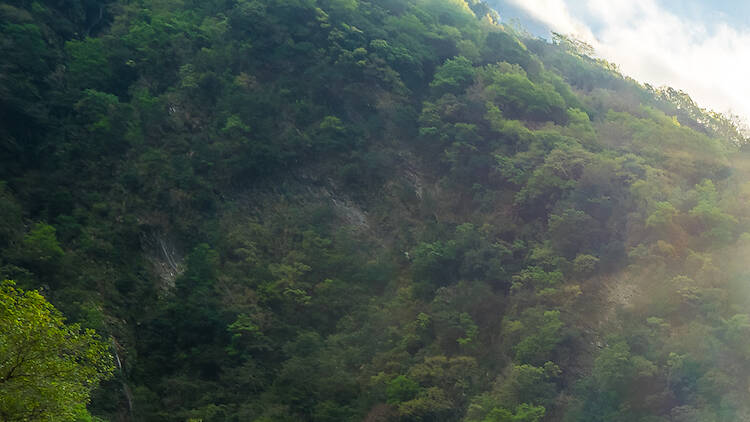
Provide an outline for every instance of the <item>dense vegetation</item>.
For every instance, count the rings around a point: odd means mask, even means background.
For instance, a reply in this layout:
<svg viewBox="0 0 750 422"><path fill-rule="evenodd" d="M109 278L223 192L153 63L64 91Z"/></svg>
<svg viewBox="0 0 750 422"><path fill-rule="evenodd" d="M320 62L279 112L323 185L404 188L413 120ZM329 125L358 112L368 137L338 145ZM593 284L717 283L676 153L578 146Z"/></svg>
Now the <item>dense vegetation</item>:
<svg viewBox="0 0 750 422"><path fill-rule="evenodd" d="M96 388L100 381L111 373L112 367L107 344L98 340L92 329L83 330L77 325L67 326L59 312L37 292L26 292L16 288L13 282L5 281L0 286L0 382L2 394L0 398L0 420L6 422L76 420L92 420L86 408L92 389Z"/></svg>
<svg viewBox="0 0 750 422"><path fill-rule="evenodd" d="M614 65L592 58L585 45L558 35L553 42L529 38L499 24L497 14L478 0L4 0L0 5L0 279L13 279L21 289L38 289L71 321L109 338L118 371L93 394L90 414L113 421L464 421L468 422L597 421L750 421L750 313L750 274L742 263L750 247L750 159L741 151L744 139L727 119L700 109L684 93L644 86L621 76Z"/></svg>

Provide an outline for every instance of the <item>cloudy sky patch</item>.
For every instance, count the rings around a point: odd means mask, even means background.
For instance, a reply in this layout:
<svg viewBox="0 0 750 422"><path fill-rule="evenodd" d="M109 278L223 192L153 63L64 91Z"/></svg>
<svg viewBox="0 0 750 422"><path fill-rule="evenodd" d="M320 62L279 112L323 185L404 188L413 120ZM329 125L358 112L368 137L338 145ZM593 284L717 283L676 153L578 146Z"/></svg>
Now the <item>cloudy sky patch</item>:
<svg viewBox="0 0 750 422"><path fill-rule="evenodd" d="M726 0L713 1L683 0L496 0L497 6L504 17L517 17L535 27L572 35L593 45L598 55L618 65L623 73L637 80L657 86L667 85L688 92L701 106L719 111L736 113L745 119L750 119L750 3Z"/></svg>

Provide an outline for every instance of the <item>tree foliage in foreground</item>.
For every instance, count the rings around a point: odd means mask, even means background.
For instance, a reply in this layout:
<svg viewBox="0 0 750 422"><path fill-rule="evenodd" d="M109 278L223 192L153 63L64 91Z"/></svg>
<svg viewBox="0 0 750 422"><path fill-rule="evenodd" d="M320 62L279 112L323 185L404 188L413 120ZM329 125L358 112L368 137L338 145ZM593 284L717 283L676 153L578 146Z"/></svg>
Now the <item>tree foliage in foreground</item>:
<svg viewBox="0 0 750 422"><path fill-rule="evenodd" d="M39 292L19 290L12 281L3 281L0 285L0 373L0 418L4 421L59 421L78 420L88 414L85 407L92 390L112 373L113 363L107 343L101 341L92 329L83 329L77 324L66 324L62 315Z"/></svg>

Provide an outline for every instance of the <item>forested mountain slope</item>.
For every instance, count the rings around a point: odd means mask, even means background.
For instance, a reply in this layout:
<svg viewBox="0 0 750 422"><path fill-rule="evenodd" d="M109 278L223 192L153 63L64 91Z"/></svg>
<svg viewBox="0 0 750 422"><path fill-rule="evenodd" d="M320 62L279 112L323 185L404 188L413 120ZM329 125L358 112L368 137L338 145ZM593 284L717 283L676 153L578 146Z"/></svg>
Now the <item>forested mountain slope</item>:
<svg viewBox="0 0 750 422"><path fill-rule="evenodd" d="M23 289L38 289L71 321L93 329L110 342L118 364L114 378L100 386L89 405L91 414L111 421L650 421L750 421L750 276L744 262L750 247L750 159L742 150L744 138L728 120L700 109L684 93L644 86L619 74L615 66L591 57L585 45L559 36L552 42L528 38L498 23L498 14L476 0L7 0L0 3L0 279L12 279Z"/></svg>

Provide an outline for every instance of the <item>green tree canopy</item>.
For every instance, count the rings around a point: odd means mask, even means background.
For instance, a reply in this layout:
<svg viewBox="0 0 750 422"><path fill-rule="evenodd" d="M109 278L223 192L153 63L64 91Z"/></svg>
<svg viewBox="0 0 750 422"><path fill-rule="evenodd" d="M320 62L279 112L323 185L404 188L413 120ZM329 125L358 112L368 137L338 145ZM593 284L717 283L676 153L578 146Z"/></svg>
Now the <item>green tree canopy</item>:
<svg viewBox="0 0 750 422"><path fill-rule="evenodd" d="M66 325L63 315L36 291L25 291L16 287L12 281L3 281L0 285L0 383L0 421L69 421L86 414L84 406L88 401L91 390L111 374L113 367L107 344L101 341L92 329L83 329L77 324Z"/></svg>

